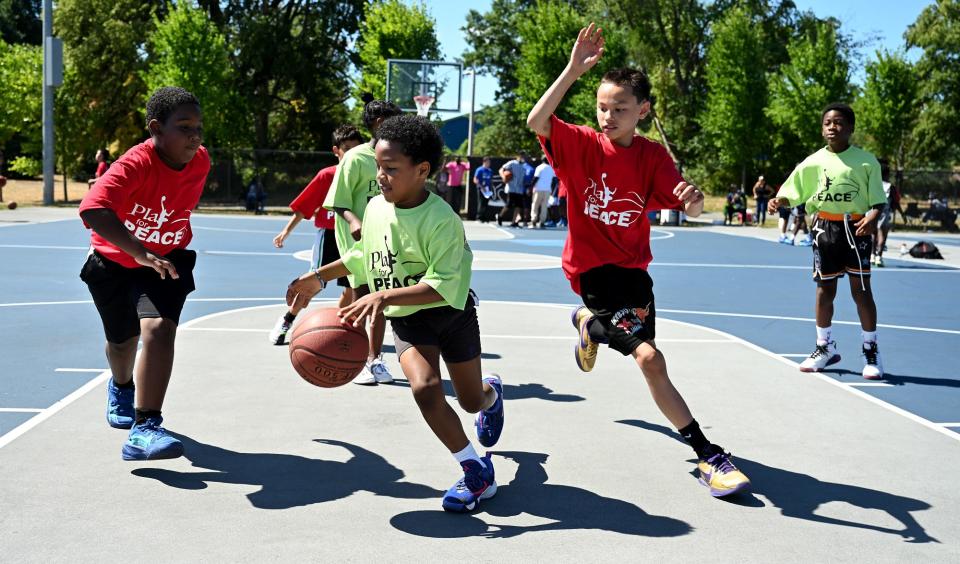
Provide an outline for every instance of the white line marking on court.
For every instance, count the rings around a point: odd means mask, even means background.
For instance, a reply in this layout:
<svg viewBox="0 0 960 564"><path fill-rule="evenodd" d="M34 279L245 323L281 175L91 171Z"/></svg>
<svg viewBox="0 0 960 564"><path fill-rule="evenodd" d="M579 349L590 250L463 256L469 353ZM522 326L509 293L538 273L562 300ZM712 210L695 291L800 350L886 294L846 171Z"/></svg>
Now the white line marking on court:
<svg viewBox="0 0 960 564"><path fill-rule="evenodd" d="M271 329L241 328L225 328L203 327L182 327L177 330L182 331L184 330L191 331L226 332L240 332L263 333L269 333Z"/></svg>
<svg viewBox="0 0 960 564"><path fill-rule="evenodd" d="M40 413L45 410L38 408L0 408L0 413Z"/></svg>
<svg viewBox="0 0 960 564"><path fill-rule="evenodd" d="M89 250L89 246L66 246L44 245L31 245L9 244L0 244L0 248L10 248L33 249L69 250L82 250L84 251Z"/></svg>
<svg viewBox="0 0 960 564"><path fill-rule="evenodd" d="M268 234L277 235L280 230L256 230L248 229L228 228L208 227L192 225L192 230L206 230L211 231L232 232L247 233ZM314 237L314 234L302 233L295 232L290 234L291 236Z"/></svg>
<svg viewBox="0 0 960 564"><path fill-rule="evenodd" d="M801 358L809 356L810 353L793 353L787 354L781 353L780 356L787 357L797 357Z"/></svg>
<svg viewBox="0 0 960 564"><path fill-rule="evenodd" d="M294 256L294 253L282 252L252 252L230 251L217 251L201 250L200 253L211 255L223 255L230 256L234 255L243 256L263 256L286 257Z"/></svg>
<svg viewBox="0 0 960 564"><path fill-rule="evenodd" d="M659 312L702 315L728 317L737 317L757 319L766 319L792 321L808 322L812 323L816 320L812 318L807 318L736 313L726 312L717 312L690 310L668 309L658 309ZM878 327L889 329L895 329L960 335L960 330L954 330L897 325L885 324L877 324ZM840 321L834 320L833 324L860 326L860 322Z"/></svg>
<svg viewBox="0 0 960 564"><path fill-rule="evenodd" d="M960 422L955 422L953 423L940 423L938 424L944 427L960 427Z"/></svg>
<svg viewBox="0 0 960 564"><path fill-rule="evenodd" d="M100 373L109 369L99 368L56 368L55 372L83 373Z"/></svg>
<svg viewBox="0 0 960 564"><path fill-rule="evenodd" d="M214 302L241 302L264 301L285 301L285 297L261 297L263 298L254 297L244 298L238 297L236 298L195 298L186 300L188 303L193 302L197 303ZM0 303L0 307L14 307L37 306L62 305L93 304L92 300L73 300L69 301L33 302L4 303Z"/></svg>
<svg viewBox="0 0 960 564"><path fill-rule="evenodd" d="M893 387L893 385L888 383L880 382L849 382L844 384L848 386L861 387Z"/></svg>
<svg viewBox="0 0 960 564"><path fill-rule="evenodd" d="M815 378L853 394L882 408L897 414L959 442L960 442L960 434L949 430L945 427L884 401L856 388L844 384L822 373L809 373ZM688 326L703 330L736 341L753 350L796 369L799 364L764 348L727 332L692 323L670 319L670 322ZM529 306L538 305L564 309L571 309L581 304L568 304L550 303L534 304L527 302L486 300L486 303L494 303Z"/></svg>
<svg viewBox="0 0 960 564"><path fill-rule="evenodd" d="M650 237L650 240L660 240L667 239L675 237L675 233L670 231L660 229L652 228L650 233L659 233L665 235L661 237Z"/></svg>
<svg viewBox="0 0 960 564"><path fill-rule="evenodd" d="M789 265L740 264L718 263L687 263L665 262L656 261L658 262L651 263L651 267L663 266L672 267L718 268L743 269L764 269L787 270L811 270L811 266ZM946 268L939 267L933 268L884 267L884 268L872 269L872 273L885 272L935 273L960 273L960 269Z"/></svg>

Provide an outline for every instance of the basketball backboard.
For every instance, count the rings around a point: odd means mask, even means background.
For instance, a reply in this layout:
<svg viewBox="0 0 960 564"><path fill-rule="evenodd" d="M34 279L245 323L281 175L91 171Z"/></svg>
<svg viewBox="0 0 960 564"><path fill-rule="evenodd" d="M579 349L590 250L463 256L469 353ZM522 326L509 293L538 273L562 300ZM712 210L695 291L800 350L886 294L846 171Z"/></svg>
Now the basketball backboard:
<svg viewBox="0 0 960 564"><path fill-rule="evenodd" d="M435 98L429 112L460 112L462 65L454 62L394 59L387 59L387 99L397 104L402 110L412 112L418 110L414 97L428 96Z"/></svg>

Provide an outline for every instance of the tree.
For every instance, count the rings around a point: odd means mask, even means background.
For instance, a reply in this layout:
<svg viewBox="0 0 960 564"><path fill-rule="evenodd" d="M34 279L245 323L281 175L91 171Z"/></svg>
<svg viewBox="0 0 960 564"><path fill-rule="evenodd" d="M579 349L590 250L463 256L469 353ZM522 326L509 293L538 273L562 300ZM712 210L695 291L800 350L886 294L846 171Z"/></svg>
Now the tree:
<svg viewBox="0 0 960 564"><path fill-rule="evenodd" d="M763 128L766 91L765 60L758 56L763 40L756 32L754 19L743 9L733 9L713 26L713 39L707 54L706 79L709 91L703 117L701 121L707 141L714 150L720 165L725 168L730 179L739 177L741 186L745 186L747 170L759 153L763 139L759 134Z"/></svg>
<svg viewBox="0 0 960 564"><path fill-rule="evenodd" d="M362 108L361 95L368 92L378 99L384 99L386 95L386 87L387 59L439 60L441 56L439 42L436 36L435 21L422 3L408 6L399 0L376 0L367 10L365 19L360 30L358 42L358 56L360 63L361 77L353 91L358 104Z"/></svg>
<svg viewBox="0 0 960 564"><path fill-rule="evenodd" d="M150 38L148 49L148 66L144 74L147 96L161 86L180 86L190 91L198 97L204 110L205 143L211 146L228 146L243 138L244 124L246 115L241 106L242 100L232 92L234 78L224 37L202 11L181 0L163 22L156 18L154 24L156 29Z"/></svg>
<svg viewBox="0 0 960 564"><path fill-rule="evenodd" d="M0 39L0 92L0 145L11 162L16 155L27 161L17 161L26 164L15 168L23 174L33 172L42 155L41 115L42 111L42 51L39 46L27 45L10 45Z"/></svg>
<svg viewBox="0 0 960 564"><path fill-rule="evenodd" d="M850 63L838 37L838 23L833 21L822 21L789 43L787 49L790 58L789 63L782 65L778 73L771 75L768 85L769 93L769 103L765 112L776 127L773 133L775 143L781 158L794 163L798 161L814 147L822 144L821 129L821 111L830 102L850 102L853 96L853 88L850 83Z"/></svg>
<svg viewBox="0 0 960 564"><path fill-rule="evenodd" d="M857 104L858 129L865 134L865 145L878 156L892 160L900 171L904 168L910 135L919 112L918 97L918 80L915 69L899 52L891 54L877 51L875 60L865 66L866 78L862 95Z"/></svg>
<svg viewBox="0 0 960 564"><path fill-rule="evenodd" d="M960 97L960 4L960 0L937 0L936 3L925 8L915 22L909 26L905 35L908 47L920 47L923 53L917 64L920 81L921 110L918 122L913 134L917 156L920 160L938 163L943 163L960 158Z"/></svg>
<svg viewBox="0 0 960 564"><path fill-rule="evenodd" d="M18 44L22 43L40 46L42 39L41 0L0 0L0 39L11 44Z"/></svg>

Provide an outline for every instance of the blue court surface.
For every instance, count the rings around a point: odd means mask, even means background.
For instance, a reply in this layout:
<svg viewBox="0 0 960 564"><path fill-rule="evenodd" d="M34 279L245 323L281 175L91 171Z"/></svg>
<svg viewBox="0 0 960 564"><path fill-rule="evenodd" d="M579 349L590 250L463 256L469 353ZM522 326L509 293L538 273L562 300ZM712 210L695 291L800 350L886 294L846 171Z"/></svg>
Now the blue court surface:
<svg viewBox="0 0 960 564"><path fill-rule="evenodd" d="M42 223L2 223L0 229L0 257L5 270L0 282L0 343L0 446L16 438L8 434L38 416L54 413L67 398L106 369L99 318L78 273L87 251L88 234L75 216L65 213L62 220ZM814 285L810 279L811 249L785 246L757 238L733 236L708 227L691 228L655 228L652 235L655 259L650 271L655 282L658 316L721 331L790 361L798 362L812 350ZM948 266L897 260L892 252L886 269L875 269L873 284L879 312L879 341L887 378L879 383L861 379L860 328L846 281L840 281L833 331L843 360L823 376L868 401L877 402L932 429L960 439L960 379L955 354L960 343L960 270ZM282 217L194 215L195 236L191 247L198 251L197 290L190 297L181 321L253 305L280 304L286 283L304 270L313 238L312 227L303 224L282 249L274 249L270 241L286 222ZM558 266L565 231L501 229L468 225L468 233L478 233L471 243L477 257L473 286L483 300L529 303L578 304ZM941 246L957 246L959 239L933 236ZM720 365L730 361L719 354L713 361ZM694 343L688 354L703 354ZM796 378L818 378L797 372Z"/></svg>

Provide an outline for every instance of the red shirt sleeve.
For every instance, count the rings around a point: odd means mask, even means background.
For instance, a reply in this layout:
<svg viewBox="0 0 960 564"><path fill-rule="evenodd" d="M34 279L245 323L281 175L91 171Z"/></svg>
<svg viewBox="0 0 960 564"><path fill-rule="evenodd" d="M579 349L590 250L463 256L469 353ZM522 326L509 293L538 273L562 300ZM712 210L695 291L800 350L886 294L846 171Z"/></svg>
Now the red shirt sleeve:
<svg viewBox="0 0 960 564"><path fill-rule="evenodd" d="M107 170L103 176L99 177L93 186L82 199L78 212L82 212L91 209L107 208L119 213L125 211L125 204L128 197L131 193L142 185L147 172L151 166L149 156L141 152L128 154L114 163Z"/></svg>
<svg viewBox="0 0 960 564"><path fill-rule="evenodd" d="M99 162L96 170L95 177L97 178L101 177L105 173L108 168L108 166L106 162Z"/></svg>
<svg viewBox="0 0 960 564"><path fill-rule="evenodd" d="M684 180L677 169L675 164L664 147L651 141L648 147L651 153L649 164L652 170L650 193L645 211L653 211L667 209L683 209L683 203L673 192L677 185Z"/></svg>
<svg viewBox="0 0 960 564"><path fill-rule="evenodd" d="M551 134L549 138L537 136L550 164L558 175L566 176L571 175L583 174L584 160L594 152L584 150L588 147L596 145L596 135L592 128L572 125L563 121L555 115L551 115Z"/></svg>
<svg viewBox="0 0 960 564"><path fill-rule="evenodd" d="M321 170L317 174L298 196L291 202L290 207L293 211L301 213L305 219L311 219L316 212L321 208L324 200L331 186L335 175L336 167L332 166Z"/></svg>

